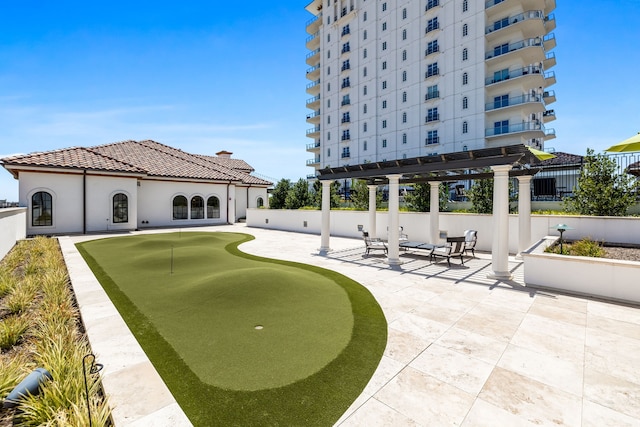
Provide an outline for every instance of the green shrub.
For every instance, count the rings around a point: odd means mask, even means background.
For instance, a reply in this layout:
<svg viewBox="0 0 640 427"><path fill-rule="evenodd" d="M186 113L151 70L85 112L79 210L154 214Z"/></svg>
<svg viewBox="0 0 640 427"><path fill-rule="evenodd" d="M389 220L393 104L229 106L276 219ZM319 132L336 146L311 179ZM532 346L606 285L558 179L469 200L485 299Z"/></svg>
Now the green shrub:
<svg viewBox="0 0 640 427"><path fill-rule="evenodd" d="M594 241L589 238L585 238L572 243L565 242L562 246L562 254L560 251L561 245L558 243L545 249L545 252L550 253L575 256L596 257L603 257L607 254L598 241Z"/></svg>
<svg viewBox="0 0 640 427"><path fill-rule="evenodd" d="M29 322L25 318L17 316L9 316L0 321L0 350L7 350L19 343L24 334L29 326Z"/></svg>

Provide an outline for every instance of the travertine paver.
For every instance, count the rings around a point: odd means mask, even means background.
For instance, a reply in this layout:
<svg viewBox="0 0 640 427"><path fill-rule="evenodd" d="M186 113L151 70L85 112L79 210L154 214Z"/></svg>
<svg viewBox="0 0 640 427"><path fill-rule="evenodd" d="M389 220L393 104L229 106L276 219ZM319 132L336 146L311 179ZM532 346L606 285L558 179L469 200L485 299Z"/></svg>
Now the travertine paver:
<svg viewBox="0 0 640 427"><path fill-rule="evenodd" d="M523 285L522 262L510 258L509 268L515 276L512 282L499 282L486 278L492 262L488 253L465 261L464 267L454 260L450 269L444 261L432 264L424 257L401 253L402 266L390 268L381 255L364 256L363 244L359 239L331 238L331 251L325 256L319 255L320 236L254 228L238 224L196 229L202 230L244 232L256 236L255 240L242 244L240 249L252 254L313 264L345 274L367 287L377 299L387 317L389 340L378 369L361 395L337 423L344 426L438 426L442 425L485 426L545 425L562 426L640 426L640 308L591 299L533 290ZM95 314L100 316L100 307L95 307Z"/></svg>

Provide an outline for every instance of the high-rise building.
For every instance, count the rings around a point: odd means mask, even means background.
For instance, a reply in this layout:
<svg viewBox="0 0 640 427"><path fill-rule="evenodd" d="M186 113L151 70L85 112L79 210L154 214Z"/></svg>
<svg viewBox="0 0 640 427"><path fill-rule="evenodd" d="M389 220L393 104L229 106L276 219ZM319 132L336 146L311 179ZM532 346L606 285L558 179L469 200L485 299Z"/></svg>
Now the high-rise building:
<svg viewBox="0 0 640 427"><path fill-rule="evenodd" d="M555 101L555 93L548 88L555 83L555 74L548 70L556 64L554 53L555 0L314 0L305 7L313 16L307 23L307 78L311 81L307 86L309 114L306 121L313 127L306 131L311 141L306 150L314 155L306 164L317 169L329 167L431 155L523 143L544 150L544 141L555 137L554 130L544 126L556 117L548 105Z"/></svg>

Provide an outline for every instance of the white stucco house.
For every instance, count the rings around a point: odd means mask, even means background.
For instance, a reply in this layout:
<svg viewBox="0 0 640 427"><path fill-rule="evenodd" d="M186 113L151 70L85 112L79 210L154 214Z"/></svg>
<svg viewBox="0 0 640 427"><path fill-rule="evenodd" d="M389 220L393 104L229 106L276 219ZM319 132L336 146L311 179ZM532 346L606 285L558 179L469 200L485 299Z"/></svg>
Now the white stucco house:
<svg viewBox="0 0 640 427"><path fill-rule="evenodd" d="M222 151L213 156L193 154L150 140L140 141L127 141L90 147L76 147L2 158L0 162L19 182L19 205L27 208L27 235L97 232L171 226L175 227L232 223L245 216L247 208L267 205L267 189L272 183L250 174L255 170L243 160L231 158L232 152Z"/></svg>

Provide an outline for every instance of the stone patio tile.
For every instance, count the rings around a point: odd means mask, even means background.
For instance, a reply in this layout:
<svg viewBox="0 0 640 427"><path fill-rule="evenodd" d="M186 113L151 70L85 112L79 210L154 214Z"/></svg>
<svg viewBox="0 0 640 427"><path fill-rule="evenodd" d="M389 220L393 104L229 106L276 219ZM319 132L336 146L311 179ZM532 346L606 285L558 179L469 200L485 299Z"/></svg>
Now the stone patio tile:
<svg viewBox="0 0 640 427"><path fill-rule="evenodd" d="M372 398L371 396L365 393L361 393L358 397L342 415L335 424L336 426L340 425L345 421L353 414L358 411L363 411L362 407L366 402Z"/></svg>
<svg viewBox="0 0 640 427"><path fill-rule="evenodd" d="M585 367L636 383L640 385L640 371L638 368L640 365L640 340L625 338L619 335L595 329L587 329L587 335L585 351Z"/></svg>
<svg viewBox="0 0 640 427"><path fill-rule="evenodd" d="M583 402L583 422L582 427L637 427L640 423L638 419L629 416L598 404L585 399Z"/></svg>
<svg viewBox="0 0 640 427"><path fill-rule="evenodd" d="M588 314L595 315L638 325L640 325L640 311L637 307L633 307L620 304L611 303L600 301L589 301L588 306Z"/></svg>
<svg viewBox="0 0 640 427"><path fill-rule="evenodd" d="M509 341L518 329L525 315L525 313L510 309L506 307L500 307L483 303L475 307L461 318L455 325L458 328L473 332L495 339L505 341Z"/></svg>
<svg viewBox="0 0 640 427"><path fill-rule="evenodd" d="M590 313L587 318L587 328L596 329L636 340L640 340L640 324L632 323L626 321L595 315Z"/></svg>
<svg viewBox="0 0 640 427"><path fill-rule="evenodd" d="M576 326L565 322L551 320L547 318L529 314L523 321L519 329L513 337L510 343L518 346L529 349L542 354L546 354L564 359L570 361L579 362L583 360L584 356L585 334L585 328Z"/></svg>
<svg viewBox="0 0 640 427"><path fill-rule="evenodd" d="M342 427L359 427L363 426L374 427L378 426L380 427L393 426L402 427L419 426L416 422L395 410L391 408L374 398L368 400L360 409L344 420L336 424Z"/></svg>
<svg viewBox="0 0 640 427"><path fill-rule="evenodd" d="M587 312L588 300L584 298L553 293L545 291L537 290L534 305L546 305L571 311L573 312L586 314Z"/></svg>
<svg viewBox="0 0 640 427"><path fill-rule="evenodd" d="M594 370L585 370L584 398L590 401L635 418L640 420L640 387L637 383L628 381L605 373Z"/></svg>
<svg viewBox="0 0 640 427"><path fill-rule="evenodd" d="M411 287L407 287L395 293L399 296L423 303L427 302L433 299L438 296L438 294L427 290L423 290L412 286Z"/></svg>
<svg viewBox="0 0 640 427"><path fill-rule="evenodd" d="M431 426L460 425L473 404L474 396L408 366L378 393L374 397L393 409L422 425Z"/></svg>
<svg viewBox="0 0 640 427"><path fill-rule="evenodd" d="M170 405L143 417L129 424L128 427L146 427L150 426L157 427L188 427L193 425L176 402Z"/></svg>
<svg viewBox="0 0 640 427"><path fill-rule="evenodd" d="M390 328L388 334L388 339L384 355L401 363L408 364L432 343L429 341L420 339L415 336L414 335Z"/></svg>
<svg viewBox="0 0 640 427"><path fill-rule="evenodd" d="M529 422L539 425L562 426L579 426L581 422L582 399L579 397L499 367L496 367L490 376L480 394L479 398L512 413Z"/></svg>
<svg viewBox="0 0 640 427"><path fill-rule="evenodd" d="M494 339L469 331L455 327L445 332L435 343L441 346L457 352L495 365L502 355L508 344L507 342Z"/></svg>
<svg viewBox="0 0 640 427"><path fill-rule="evenodd" d="M499 307L508 307L509 309L524 312L528 312L534 302L534 298L530 296L528 291L508 289L504 288L495 288L482 302L485 304L495 305Z"/></svg>
<svg viewBox="0 0 640 427"><path fill-rule="evenodd" d="M377 392L396 376L407 365L385 356L383 356L374 374L363 391L364 394L371 396Z"/></svg>
<svg viewBox="0 0 640 427"><path fill-rule="evenodd" d="M444 308L452 309L452 310L468 312L479 304L479 302L472 299L467 298L456 291L449 290L437 297L430 301L431 304Z"/></svg>
<svg viewBox="0 0 640 427"><path fill-rule="evenodd" d="M408 365L464 391L474 396L479 393L490 374L493 369L494 365L485 362L440 346L436 344L433 344Z"/></svg>
<svg viewBox="0 0 640 427"><path fill-rule="evenodd" d="M586 312L574 311L558 305L550 304L546 302L541 303L542 299L541 297L536 298L529 311L529 314L532 314L552 320L556 321L560 321L573 324L577 326L585 326L587 317Z"/></svg>
<svg viewBox="0 0 640 427"><path fill-rule="evenodd" d="M407 314L389 324L390 328L413 335L424 341L431 343L440 337L449 327L448 325L426 319L422 317L412 314Z"/></svg>
<svg viewBox="0 0 640 427"><path fill-rule="evenodd" d="M458 321L466 312L466 310L461 310L443 307L439 305L427 302L420 305L413 310L412 314L444 324L451 325Z"/></svg>
<svg viewBox="0 0 640 427"><path fill-rule="evenodd" d="M462 424L463 427L477 427L498 426L521 427L532 427L540 425L528 421L521 417L497 406L491 404L481 399L476 399L470 411Z"/></svg>
<svg viewBox="0 0 640 427"><path fill-rule="evenodd" d="M582 394L584 366L582 363L567 361L547 354L535 352L531 350L510 344L505 351L497 365L502 368L515 372L521 375L578 396Z"/></svg>

